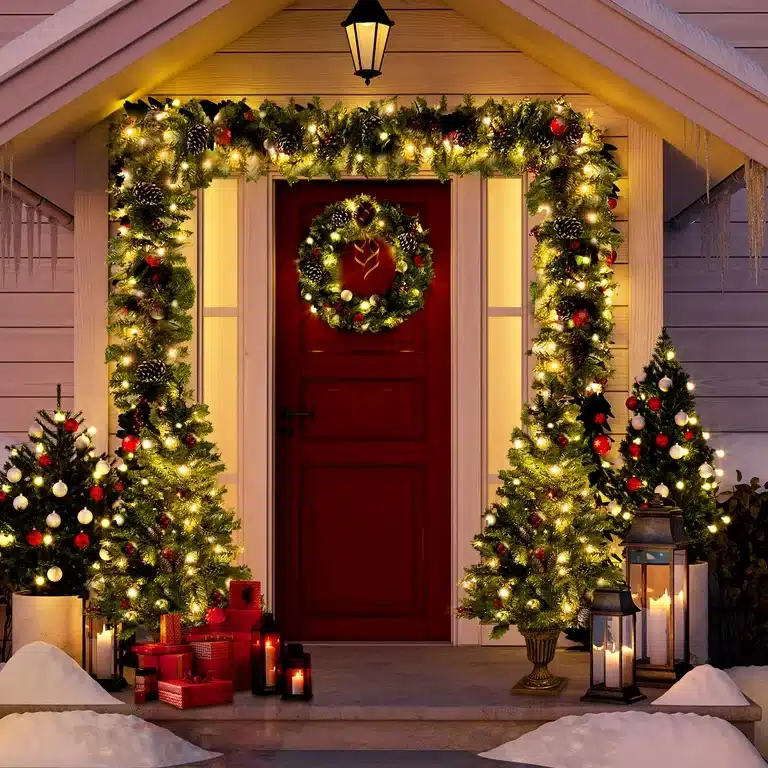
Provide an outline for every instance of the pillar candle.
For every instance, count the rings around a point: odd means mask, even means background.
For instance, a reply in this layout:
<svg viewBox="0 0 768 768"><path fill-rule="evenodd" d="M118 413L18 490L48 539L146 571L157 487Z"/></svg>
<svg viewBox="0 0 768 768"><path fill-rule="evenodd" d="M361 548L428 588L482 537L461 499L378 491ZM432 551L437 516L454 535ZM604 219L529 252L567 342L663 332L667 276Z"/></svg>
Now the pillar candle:
<svg viewBox="0 0 768 768"><path fill-rule="evenodd" d="M265 678L267 687L274 687L276 684L277 670L276 666L277 650L271 641L267 640L265 644L265 672L266 676Z"/></svg>
<svg viewBox="0 0 768 768"><path fill-rule="evenodd" d="M95 672L98 679L109 679L114 673L114 650L113 646L114 632L112 628L105 628L103 631L98 633L96 639L96 647Z"/></svg>
<svg viewBox="0 0 768 768"><path fill-rule="evenodd" d="M303 695L304 691L304 674L303 670L293 670L291 677L291 695Z"/></svg>
<svg viewBox="0 0 768 768"><path fill-rule="evenodd" d="M649 598L650 607L647 630L649 655L651 665L661 666L669 664L668 649L669 617L671 606L671 599L666 589L664 593L659 599Z"/></svg>
<svg viewBox="0 0 768 768"><path fill-rule="evenodd" d="M605 683L607 688L620 688L620 662L621 654L614 644L613 649L606 647L605 652Z"/></svg>

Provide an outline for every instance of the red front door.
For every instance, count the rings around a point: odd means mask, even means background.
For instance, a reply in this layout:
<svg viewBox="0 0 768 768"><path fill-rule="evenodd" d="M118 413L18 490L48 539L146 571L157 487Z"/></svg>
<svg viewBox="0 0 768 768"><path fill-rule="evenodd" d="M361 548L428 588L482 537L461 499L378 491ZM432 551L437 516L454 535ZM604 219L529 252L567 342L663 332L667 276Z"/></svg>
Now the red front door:
<svg viewBox="0 0 768 768"><path fill-rule="evenodd" d="M277 374L276 379L277 466L276 471L276 614L290 640L450 640L451 553L450 284L450 185L432 181L392 182L322 182L278 183L276 201ZM398 204L410 215L418 214L434 253L436 277L426 296L426 307L394 330L377 334L359 334L332 329L308 311L297 290L296 252L313 219L330 203L362 193Z"/></svg>

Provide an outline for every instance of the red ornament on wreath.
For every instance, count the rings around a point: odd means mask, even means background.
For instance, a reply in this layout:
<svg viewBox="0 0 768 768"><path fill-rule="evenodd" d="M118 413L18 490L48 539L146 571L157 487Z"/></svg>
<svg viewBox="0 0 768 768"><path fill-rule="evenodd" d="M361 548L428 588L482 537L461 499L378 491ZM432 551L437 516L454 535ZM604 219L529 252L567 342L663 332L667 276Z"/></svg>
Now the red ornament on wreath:
<svg viewBox="0 0 768 768"><path fill-rule="evenodd" d="M598 435L593 439L592 444L593 450L600 456L605 456L610 451L611 445L611 440L605 435Z"/></svg>
<svg viewBox="0 0 768 768"><path fill-rule="evenodd" d="M357 323L363 323L365 319L365 316L361 313L356 313L354 317L354 322Z"/></svg>
<svg viewBox="0 0 768 768"><path fill-rule="evenodd" d="M641 453L641 445L633 442L628 445L628 451L629 455L633 458L638 458Z"/></svg>
<svg viewBox="0 0 768 768"><path fill-rule="evenodd" d="M244 117L246 121L251 122L255 121L256 117L252 110L249 110L245 112Z"/></svg>
<svg viewBox="0 0 768 768"><path fill-rule="evenodd" d="M122 439L121 445L122 449L129 453L134 453L138 448L141 442L139 438L133 435L129 435Z"/></svg>
<svg viewBox="0 0 768 768"><path fill-rule="evenodd" d="M545 549L539 546L534 552L534 557L541 562L545 559L546 555Z"/></svg>
<svg viewBox="0 0 768 768"><path fill-rule="evenodd" d="M534 513L530 516L529 521L534 529L538 529L543 521L541 517Z"/></svg>
<svg viewBox="0 0 768 768"><path fill-rule="evenodd" d="M568 123L566 119L559 116L557 116L552 118L549 124L549 127L552 134L557 137L561 137L568 131Z"/></svg>
<svg viewBox="0 0 768 768"><path fill-rule="evenodd" d="M600 412L595 414L593 420L595 424L601 425L605 424L607 420L607 414Z"/></svg>
<svg viewBox="0 0 768 768"><path fill-rule="evenodd" d="M607 202L609 209L613 210L617 207L618 201L619 200L615 197L609 197L607 201Z"/></svg>
<svg viewBox="0 0 768 768"><path fill-rule="evenodd" d="M635 411L639 404L638 398L634 396L629 396L625 402L625 404L628 410Z"/></svg>
<svg viewBox="0 0 768 768"><path fill-rule="evenodd" d="M574 326L578 328L583 328L587 326L591 322L591 318L588 312L584 309L580 309L575 312L571 318Z"/></svg>
<svg viewBox="0 0 768 768"><path fill-rule="evenodd" d="M0 491L0 502L1 502L5 501L7 497L7 493L3 491Z"/></svg>
<svg viewBox="0 0 768 768"><path fill-rule="evenodd" d="M184 438L184 444L189 448L193 448L197 443L197 438L192 433L187 433Z"/></svg>
<svg viewBox="0 0 768 768"><path fill-rule="evenodd" d="M497 554L502 555L506 553L507 549L506 545L500 542L497 546L496 548Z"/></svg>
<svg viewBox="0 0 768 768"><path fill-rule="evenodd" d="M124 550L125 554L130 557L131 556L136 553L136 549L135 545L130 542L129 542L125 544Z"/></svg>
<svg viewBox="0 0 768 768"><path fill-rule="evenodd" d="M162 556L167 562L172 563L176 560L176 553L173 549L169 548L162 549Z"/></svg>
<svg viewBox="0 0 768 768"><path fill-rule="evenodd" d="M423 259L420 255L416 255L413 259L413 262L416 267L421 268L423 267Z"/></svg>
<svg viewBox="0 0 768 768"><path fill-rule="evenodd" d="M82 550L88 547L90 543L90 537L84 532L79 532L74 538L74 543L75 547Z"/></svg>
<svg viewBox="0 0 768 768"><path fill-rule="evenodd" d="M94 501L99 502L103 500L104 496L104 492L102 488L98 486L93 486L89 492L90 498Z"/></svg>
<svg viewBox="0 0 768 768"><path fill-rule="evenodd" d="M43 535L38 529L33 529L27 533L25 538L28 545L33 547L37 547L41 545L43 541Z"/></svg>
<svg viewBox="0 0 768 768"><path fill-rule="evenodd" d="M668 436L661 433L655 436L655 444L658 448L663 449L667 448L670 440Z"/></svg>
<svg viewBox="0 0 768 768"><path fill-rule="evenodd" d="M125 490L125 486L124 482L119 481L117 482L116 482L114 487L117 492L119 493Z"/></svg>
<svg viewBox="0 0 768 768"><path fill-rule="evenodd" d="M43 467L47 467L54 464L54 459L47 454L41 454L38 460L39 464Z"/></svg>
<svg viewBox="0 0 768 768"><path fill-rule="evenodd" d="M649 399L648 404L649 409L654 412L659 412L662 407L662 400L658 397L654 396Z"/></svg>
<svg viewBox="0 0 768 768"><path fill-rule="evenodd" d="M610 266L616 263L617 257L617 253L615 250L611 250L606 257L606 263Z"/></svg>
<svg viewBox="0 0 768 768"><path fill-rule="evenodd" d="M158 267L161 263L159 258L155 255L151 254L146 257L145 260L148 266L154 268Z"/></svg>
<svg viewBox="0 0 768 768"><path fill-rule="evenodd" d="M635 492L642 487L642 482L636 477L629 477L626 482L627 489L631 492Z"/></svg>
<svg viewBox="0 0 768 768"><path fill-rule="evenodd" d="M569 441L566 435L561 434L557 436L556 441L557 445L562 448L568 445Z"/></svg>
<svg viewBox="0 0 768 768"><path fill-rule="evenodd" d="M224 126L218 130L215 137L216 141L219 145L226 146L231 144L232 139L232 135L231 131L228 126Z"/></svg>
<svg viewBox="0 0 768 768"><path fill-rule="evenodd" d="M79 428L79 423L77 419L73 418L69 418L64 421L63 426L65 430L70 433L75 433Z"/></svg>
<svg viewBox="0 0 768 768"><path fill-rule="evenodd" d="M582 241L574 239L568 243L568 247L569 251L573 252L579 250L582 245Z"/></svg>

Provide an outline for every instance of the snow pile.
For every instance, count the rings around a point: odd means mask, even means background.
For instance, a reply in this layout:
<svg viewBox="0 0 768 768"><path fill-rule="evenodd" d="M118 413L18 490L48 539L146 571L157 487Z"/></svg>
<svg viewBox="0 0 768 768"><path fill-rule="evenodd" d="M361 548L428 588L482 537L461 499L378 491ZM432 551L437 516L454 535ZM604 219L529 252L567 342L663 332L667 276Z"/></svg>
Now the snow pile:
<svg viewBox="0 0 768 768"><path fill-rule="evenodd" d="M723 720L691 714L646 713L630 711L565 717L545 725L480 756L507 762L528 763L545 768L620 768L702 768L706 766L731 766L741 768L766 768L766 764L745 736L736 728Z"/></svg>
<svg viewBox="0 0 768 768"><path fill-rule="evenodd" d="M205 761L220 756L201 749L187 742L165 729L133 716L113 714L99 714L89 711L41 712L8 715L0 720L0 755L3 768L132 768L159 768Z"/></svg>
<svg viewBox="0 0 768 768"><path fill-rule="evenodd" d="M613 0L616 4L688 49L764 95L768 95L768 75L758 63L734 48L725 41L686 19L658 0Z"/></svg>
<svg viewBox="0 0 768 768"><path fill-rule="evenodd" d="M768 758L768 666L750 666L748 667L735 667L725 671L734 682L738 685L742 692L762 708L763 712L763 719L755 724L755 742L758 749L764 757Z"/></svg>
<svg viewBox="0 0 768 768"><path fill-rule="evenodd" d="M0 705L22 705L26 706L41 705L81 705L90 706L122 704L109 694L63 651L47 643L38 641L23 646L6 664L0 676Z"/></svg>
<svg viewBox="0 0 768 768"><path fill-rule="evenodd" d="M726 672L708 665L703 665L694 668L686 674L667 691L653 702L652 705L676 706L748 706L749 702L744 696L738 686L729 676Z"/></svg>

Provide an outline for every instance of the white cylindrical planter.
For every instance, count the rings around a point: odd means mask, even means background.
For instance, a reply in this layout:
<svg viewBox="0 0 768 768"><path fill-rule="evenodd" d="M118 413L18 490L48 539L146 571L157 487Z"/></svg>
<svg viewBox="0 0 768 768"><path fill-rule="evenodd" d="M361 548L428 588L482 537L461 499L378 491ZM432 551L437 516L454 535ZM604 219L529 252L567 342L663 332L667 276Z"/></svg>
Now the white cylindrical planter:
<svg viewBox="0 0 768 768"><path fill-rule="evenodd" d="M12 645L14 654L23 646L35 641L43 641L59 648L75 660L79 665L82 661L82 628L83 606L82 600L75 596L41 596L13 594Z"/></svg>
<svg viewBox="0 0 768 768"><path fill-rule="evenodd" d="M708 563L701 562L689 565L689 630L690 660L692 665L701 665L707 663L709 658L708 635L708 596L709 568Z"/></svg>

